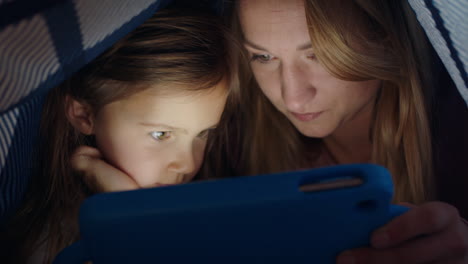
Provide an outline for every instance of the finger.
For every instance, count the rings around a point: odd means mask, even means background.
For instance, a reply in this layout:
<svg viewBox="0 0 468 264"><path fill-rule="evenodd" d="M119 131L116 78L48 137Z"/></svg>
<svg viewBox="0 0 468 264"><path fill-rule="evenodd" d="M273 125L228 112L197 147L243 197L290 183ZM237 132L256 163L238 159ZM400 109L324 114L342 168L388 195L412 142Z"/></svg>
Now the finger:
<svg viewBox="0 0 468 264"><path fill-rule="evenodd" d="M451 258L443 260L436 261L428 263L429 264L448 264L446 263L455 264L466 264L468 263L468 259L467 257L463 258L455 257L451 257Z"/></svg>
<svg viewBox="0 0 468 264"><path fill-rule="evenodd" d="M77 171L80 172L85 172L88 167L90 162L94 159L99 159L103 158L99 150L95 148L87 146L79 146L73 153L70 159L70 163L72 168Z"/></svg>
<svg viewBox="0 0 468 264"><path fill-rule="evenodd" d="M446 261L450 259L460 260L465 258L468 245L468 238L466 232L463 232L457 225L453 225L449 229L423 237L411 240L400 245L398 247L385 249L370 249L366 252L362 253L358 253L357 259L359 263L380 263L384 264L389 263L428 263L442 261ZM359 259L360 257L364 259Z"/></svg>
<svg viewBox="0 0 468 264"><path fill-rule="evenodd" d="M102 157L98 149L86 146L80 146L73 154L71 158L71 165L73 169L83 174L84 180L88 187L97 192L103 192L120 191L137 189L138 187L137 183L129 176L101 159Z"/></svg>
<svg viewBox="0 0 468 264"><path fill-rule="evenodd" d="M458 211L453 206L439 202L430 202L418 207L414 208L403 214L395 218L383 227L374 232L371 237L371 245L375 248L388 248L400 244L405 241L424 235L432 234L440 231L459 220L459 216Z"/></svg>
<svg viewBox="0 0 468 264"><path fill-rule="evenodd" d="M72 155L73 156L77 155L80 156L87 156L95 158L102 158L102 156L100 152L97 148L89 147L91 146L86 146L82 145L77 148Z"/></svg>
<svg viewBox="0 0 468 264"><path fill-rule="evenodd" d="M347 260L349 264L351 259L355 263L360 263L364 264L371 263L387 264L396 263L403 264L434 263L440 262L443 263L453 263L446 261L450 260L459 261L465 259L464 250L465 243L462 236L458 236L452 232L442 232L429 236L412 240L404 243L400 246L393 248L384 249L362 248L347 251L338 256L337 263L342 264L347 263L343 261L343 259Z"/></svg>
<svg viewBox="0 0 468 264"><path fill-rule="evenodd" d="M114 167L104 161L100 159L94 159L89 161L89 163L85 173L85 176L90 183L93 184L98 191L105 192L133 190L140 188L135 181L131 177Z"/></svg>
<svg viewBox="0 0 468 264"><path fill-rule="evenodd" d="M73 153L70 159L71 167L75 170L79 172L86 172L89 166L90 162L94 159L98 159L102 158L100 152L96 149L91 147L85 146L79 146Z"/></svg>
<svg viewBox="0 0 468 264"><path fill-rule="evenodd" d="M464 226L468 227L468 220L467 220L463 218L461 218L461 221L466 225Z"/></svg>

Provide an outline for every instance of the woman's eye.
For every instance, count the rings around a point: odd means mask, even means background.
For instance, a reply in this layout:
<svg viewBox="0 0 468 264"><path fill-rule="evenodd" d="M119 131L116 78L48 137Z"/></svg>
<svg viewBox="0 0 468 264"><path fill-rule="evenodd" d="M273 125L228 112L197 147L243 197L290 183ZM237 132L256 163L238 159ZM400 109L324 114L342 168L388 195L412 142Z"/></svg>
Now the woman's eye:
<svg viewBox="0 0 468 264"><path fill-rule="evenodd" d="M155 132L151 132L150 134L155 140L160 141L165 141L171 138L171 132L169 131L153 131Z"/></svg>
<svg viewBox="0 0 468 264"><path fill-rule="evenodd" d="M257 61L261 63L266 63L270 62L273 58L274 57L268 54L253 54L251 58L251 61Z"/></svg>
<svg viewBox="0 0 468 264"><path fill-rule="evenodd" d="M314 53L311 53L307 55L307 58L311 60L316 60L317 59Z"/></svg>

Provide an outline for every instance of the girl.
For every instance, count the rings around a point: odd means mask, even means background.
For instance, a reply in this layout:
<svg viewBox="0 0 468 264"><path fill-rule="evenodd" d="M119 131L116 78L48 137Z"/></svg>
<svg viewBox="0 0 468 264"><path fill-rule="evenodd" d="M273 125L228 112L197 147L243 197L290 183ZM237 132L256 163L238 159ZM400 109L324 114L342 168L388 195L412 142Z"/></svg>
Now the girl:
<svg viewBox="0 0 468 264"><path fill-rule="evenodd" d="M438 118L438 113L430 110L446 111L447 106L431 99L446 97L453 88L446 73L437 68L429 46L407 1L292 0L284 1L258 0L253 1L241 0L234 3L231 26L244 46L240 70L243 107L238 110L240 117L232 119L226 133L231 133L227 147L217 143L219 153L225 153L221 167L216 160L213 175L240 175L265 173L349 163L375 163L387 167L395 178L395 202L409 202L419 205L373 234L372 247L349 252L338 259L340 263L464 263L468 257L468 228L456 209L468 218L468 206L465 192L468 187L467 146L466 142L468 112L460 98L450 97L451 116L457 112L458 123L448 124L449 116ZM233 136L243 127L241 139ZM443 149L446 142L450 142L452 149ZM443 135L444 131L450 131L451 135ZM458 136L458 142L449 139ZM443 200L450 203L430 201Z"/></svg>
<svg viewBox="0 0 468 264"><path fill-rule="evenodd" d="M33 177L25 203L12 220L5 237L9 245L7 263L49 263L59 251L78 239L77 213L82 200L96 192L125 190L185 183L194 178L202 163L205 148L210 132L217 126L226 101L230 78L224 31L216 18L209 14L192 10L169 9L159 12L71 78L50 92L44 107L42 126L43 147L41 154L42 171ZM77 170L91 172L84 175L75 172L71 167L70 161Z"/></svg>

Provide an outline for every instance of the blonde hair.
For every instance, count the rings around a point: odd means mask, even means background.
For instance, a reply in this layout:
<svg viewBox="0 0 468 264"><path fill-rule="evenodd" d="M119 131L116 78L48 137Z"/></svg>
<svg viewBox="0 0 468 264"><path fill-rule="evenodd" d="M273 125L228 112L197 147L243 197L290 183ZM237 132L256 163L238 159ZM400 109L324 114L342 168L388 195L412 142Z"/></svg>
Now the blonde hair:
<svg viewBox="0 0 468 264"><path fill-rule="evenodd" d="M377 79L383 82L378 98L375 103L371 134L372 150L372 162L387 167L394 177L395 189L395 202L402 201L418 203L433 199L433 172L431 138L429 119L429 112L432 84L430 63L431 57L425 36L406 1L368 0L304 0L306 17L315 54L319 61L331 74L340 79L351 81L359 81ZM243 128L243 139L231 143L241 148L232 159L236 161L227 165L229 169L217 174L240 175L277 172L297 169L311 166L324 150L324 145L321 139L307 138L300 134L286 118L274 107L260 90L251 73L244 50L240 54L239 71L245 71L240 78L240 83L244 108L239 118ZM242 42L243 38L240 26L238 4L234 3L231 7L231 26L234 33ZM240 53L236 49L232 53Z"/></svg>
<svg viewBox="0 0 468 264"><path fill-rule="evenodd" d="M225 6L227 11L231 13L231 16L226 16L226 22L237 39L237 45L230 45L230 51L236 73L234 82L238 85L235 102L230 107L226 107L225 115L216 132L216 137L209 149L207 158L203 166L204 170L204 176L210 178L220 178L244 175L271 173L296 169L306 166L303 156L307 149L303 142L316 142L316 140L304 137L297 130L271 103L261 91L256 82L251 71L246 50L239 44L243 42L243 37L238 16L238 1L228 1Z"/></svg>
<svg viewBox="0 0 468 264"><path fill-rule="evenodd" d="M431 85L427 60L430 56L424 34L418 26L410 7L402 1L365 0L349 1L338 0L332 1L306 0L305 5L306 15L314 51L322 64L327 70L340 79L355 81L377 79L383 81L379 97L374 106L374 117L372 129L372 162L388 167L394 178L395 188L395 201L406 201L419 203L432 199L433 193L433 175L431 136L428 114L429 95L425 95L423 89L428 89ZM353 47L354 43L359 43L359 48ZM354 32L350 33L348 28L352 28Z"/></svg>

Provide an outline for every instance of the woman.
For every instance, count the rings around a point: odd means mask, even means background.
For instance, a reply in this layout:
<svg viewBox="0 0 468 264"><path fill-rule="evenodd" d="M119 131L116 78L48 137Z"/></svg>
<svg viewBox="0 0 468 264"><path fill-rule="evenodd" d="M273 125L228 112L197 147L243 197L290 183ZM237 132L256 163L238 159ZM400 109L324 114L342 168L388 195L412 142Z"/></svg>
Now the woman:
<svg viewBox="0 0 468 264"><path fill-rule="evenodd" d="M225 127L227 144L212 152L228 160L217 164L213 172L217 175L239 175L265 173L338 164L371 162L387 167L394 177L395 191L394 202L412 203L414 208L375 232L371 239L371 247L347 252L338 258L338 263L465 263L468 259L468 226L460 216L468 217L468 209L462 188L468 188L467 153L462 154L468 147L462 136L467 133L467 110L458 97L449 103L457 111L458 125L452 133L460 135L457 147L450 151L461 151L452 157L458 162L451 162L444 149L447 136L442 133L448 130L446 118L437 118L447 107L435 99L450 89L450 79L440 70L422 31L406 1L293 0L283 1L255 0L241 0L232 7L232 28L245 47L240 59L240 79L244 105ZM449 194L452 190L444 187L462 184L457 195ZM443 89L435 90L439 85L444 85ZM436 201L443 199L452 204Z"/></svg>

